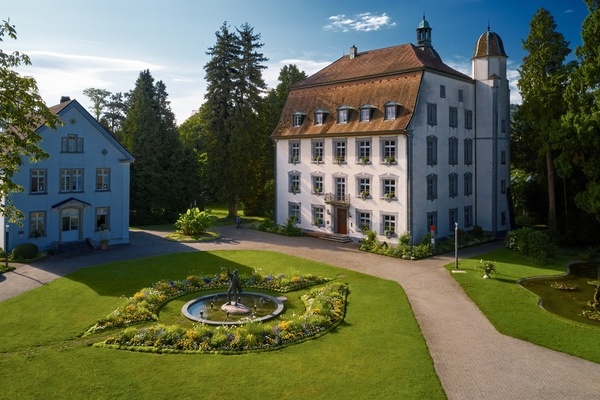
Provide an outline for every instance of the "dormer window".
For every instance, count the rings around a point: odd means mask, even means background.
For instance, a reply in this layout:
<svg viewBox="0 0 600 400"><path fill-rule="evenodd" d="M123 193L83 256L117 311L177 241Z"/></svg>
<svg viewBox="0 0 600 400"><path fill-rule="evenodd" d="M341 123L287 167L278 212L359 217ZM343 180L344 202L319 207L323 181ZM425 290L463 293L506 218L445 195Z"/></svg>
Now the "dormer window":
<svg viewBox="0 0 600 400"><path fill-rule="evenodd" d="M337 108L338 117L337 120L338 124L344 124L348 122L349 121L350 113L353 108L347 105L343 105Z"/></svg>
<svg viewBox="0 0 600 400"><path fill-rule="evenodd" d="M314 124L317 125L322 125L324 122L328 113L328 111L323 109L317 109L319 110L315 111L314 118Z"/></svg>
<svg viewBox="0 0 600 400"><path fill-rule="evenodd" d="M295 112L293 115L293 127L297 127L301 126L303 122L306 115L305 113L299 112Z"/></svg>
<svg viewBox="0 0 600 400"><path fill-rule="evenodd" d="M384 105L385 111L385 120L395 120L397 117L398 113L398 109L400 105L400 104L396 102L390 101Z"/></svg>
<svg viewBox="0 0 600 400"><path fill-rule="evenodd" d="M376 108L374 105L370 104L365 104L360 107L360 121L363 122L367 122L371 120L372 118L373 112Z"/></svg>

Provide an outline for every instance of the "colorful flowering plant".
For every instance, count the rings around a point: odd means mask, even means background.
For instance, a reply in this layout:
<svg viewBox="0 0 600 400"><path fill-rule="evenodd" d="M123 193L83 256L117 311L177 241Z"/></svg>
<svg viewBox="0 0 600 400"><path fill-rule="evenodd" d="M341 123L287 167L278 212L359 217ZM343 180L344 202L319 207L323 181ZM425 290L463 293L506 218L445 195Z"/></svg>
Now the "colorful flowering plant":
<svg viewBox="0 0 600 400"><path fill-rule="evenodd" d="M339 282L331 282L326 285L313 289L301 297L305 307L305 314L293 314L290 320L281 320L272 325L252 322L236 326L220 326L215 329L199 323L188 329L175 325L169 326L158 324L152 326L139 328L130 327L108 338L103 342L95 345L125 349L133 349L156 352L234 352L267 349L284 345L314 337L331 329L343 320L345 313L347 290L347 285Z"/></svg>
<svg viewBox="0 0 600 400"><path fill-rule="evenodd" d="M229 284L228 275L224 272L212 276L192 275L183 280L173 281L160 281L147 288L142 289L131 297L121 306L105 317L97 321L86 333L94 333L110 328L120 327L146 321L158 321L157 311L166 303L175 298L189 293L218 288L226 288ZM264 289L283 293L327 282L332 278L318 277L310 274L302 276L296 275L289 277L283 274L275 276L271 275L264 276L260 270L256 269L250 276L240 276L242 286L247 287Z"/></svg>

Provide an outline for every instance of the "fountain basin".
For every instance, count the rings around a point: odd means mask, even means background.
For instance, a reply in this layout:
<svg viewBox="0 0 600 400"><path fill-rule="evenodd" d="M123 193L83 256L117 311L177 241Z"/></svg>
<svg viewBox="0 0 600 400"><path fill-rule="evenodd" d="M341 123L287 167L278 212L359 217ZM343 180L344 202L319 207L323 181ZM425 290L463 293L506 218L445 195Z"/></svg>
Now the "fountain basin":
<svg viewBox="0 0 600 400"><path fill-rule="evenodd" d="M238 296L239 300L237 306L232 299L231 304L227 305L227 293L220 293L208 295L196 298L186 303L182 308L182 314L188 319L210 325L234 325L241 324L251 321L255 322L264 321L275 317L283 312L284 308L284 297L275 297L260 293L249 292L245 292Z"/></svg>

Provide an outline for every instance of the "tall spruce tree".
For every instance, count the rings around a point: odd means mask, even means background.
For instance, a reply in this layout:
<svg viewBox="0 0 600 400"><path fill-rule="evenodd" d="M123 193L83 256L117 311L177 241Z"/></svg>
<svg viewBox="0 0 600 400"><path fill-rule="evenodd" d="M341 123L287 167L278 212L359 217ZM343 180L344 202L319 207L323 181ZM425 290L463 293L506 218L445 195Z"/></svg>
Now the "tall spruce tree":
<svg viewBox="0 0 600 400"><path fill-rule="evenodd" d="M588 7L589 13L582 25L582 45L577 47L575 52L579 61L578 65L570 75L570 82L564 94L569 110L563 118L563 136L559 139L563 151L559 161L560 172L567 176L576 176L579 171L584 175L585 186L575 197L577 206L593 215L600 221L600 0L585 0Z"/></svg>
<svg viewBox="0 0 600 400"><path fill-rule="evenodd" d="M566 112L566 106L562 96L567 80L567 68L564 61L570 52L569 44L561 33L556 32L556 24L551 14L545 8L540 8L533 17L530 23L530 31L527 39L522 42L523 48L529 53L523 58L518 85L523 101L514 117L517 121L515 136L521 138L517 145L529 146L530 151L520 151L524 153L530 153L534 158L536 171L528 171L535 174L541 171L545 174L548 200L548 225L552 232L557 232L557 217L554 158L556 153L552 147L553 135L560 127L561 116Z"/></svg>
<svg viewBox="0 0 600 400"><path fill-rule="evenodd" d="M261 93L266 89L262 77L263 63L267 60L258 50L264 45L259 43L260 35L253 32L253 28L246 24L233 33L225 21L216 33L217 43L206 53L212 57L205 67L207 84L206 103L210 140L207 152L207 175L212 189L220 201L227 202L229 216L237 216L237 204L256 189L257 179L256 169L254 164L257 138L263 133L259 117L262 106Z"/></svg>
<svg viewBox="0 0 600 400"><path fill-rule="evenodd" d="M140 73L134 89L131 93L127 115L123 124L123 143L136 159L131 168L131 220L133 224L173 223L178 215L193 201L196 169L194 158L184 151L175 124L175 119L168 102L165 84L160 81L155 84L149 70L145 70Z"/></svg>

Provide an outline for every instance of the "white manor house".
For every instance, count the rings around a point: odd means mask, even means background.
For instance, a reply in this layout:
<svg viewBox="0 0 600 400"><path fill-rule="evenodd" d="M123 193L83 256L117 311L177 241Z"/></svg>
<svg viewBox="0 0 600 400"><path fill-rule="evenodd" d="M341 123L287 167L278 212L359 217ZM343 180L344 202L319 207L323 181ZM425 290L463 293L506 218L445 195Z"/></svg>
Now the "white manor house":
<svg viewBox="0 0 600 400"><path fill-rule="evenodd" d="M509 139L509 87L507 77L507 57L500 36L488 29L476 40L472 63L472 75L468 76L446 65L432 46L430 26L424 17L417 29L417 43L361 52L353 45L349 53L308 78L292 86L278 125L272 136L276 149L276 222L283 225L290 216L296 216L300 228L319 234L342 235L356 241L362 239L365 227L377 232L383 238L409 233L416 244L433 228L438 238L452 235L456 227L468 231L477 226L494 235L502 236L510 227L510 204L508 196L510 156Z"/></svg>

